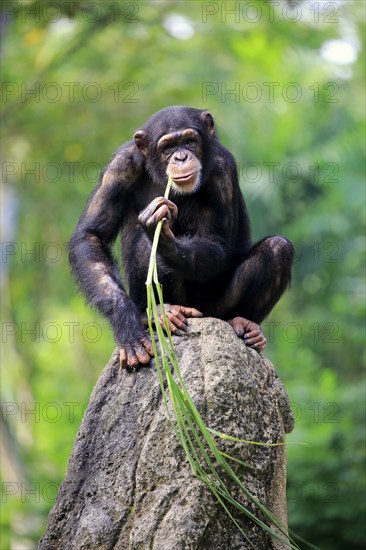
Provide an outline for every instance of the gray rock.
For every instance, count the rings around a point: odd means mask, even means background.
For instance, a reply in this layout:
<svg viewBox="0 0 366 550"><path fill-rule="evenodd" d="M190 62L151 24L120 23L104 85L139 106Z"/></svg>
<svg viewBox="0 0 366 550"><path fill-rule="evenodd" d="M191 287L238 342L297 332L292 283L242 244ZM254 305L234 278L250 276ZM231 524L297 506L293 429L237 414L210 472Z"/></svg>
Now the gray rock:
<svg viewBox="0 0 366 550"><path fill-rule="evenodd" d="M69 460L66 476L60 488L56 502L49 516L47 528L39 544L39 550L148 550L206 550L287 549L285 544L272 539L250 520L235 510L231 510L246 535L242 534L204 484L193 476L183 451L168 420L154 366L141 368L135 374L119 369L116 350L95 386ZM207 426L242 439L265 442L280 442L294 427L287 394L271 363L243 344L226 322L205 318L189 320L189 332L174 339L181 371L187 387ZM286 459L284 446L270 447L218 440L220 448L249 464L251 469L233 462L229 462L250 492L277 516L283 524L287 526L286 497ZM230 484L234 492L251 511L261 517L255 507Z"/></svg>

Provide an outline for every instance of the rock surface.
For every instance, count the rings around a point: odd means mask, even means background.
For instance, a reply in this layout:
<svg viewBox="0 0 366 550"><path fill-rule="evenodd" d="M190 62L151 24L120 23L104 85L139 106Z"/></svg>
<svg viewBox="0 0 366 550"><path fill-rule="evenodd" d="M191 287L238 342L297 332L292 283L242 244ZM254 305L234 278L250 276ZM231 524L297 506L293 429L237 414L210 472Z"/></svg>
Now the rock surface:
<svg viewBox="0 0 366 550"><path fill-rule="evenodd" d="M189 465L168 421L154 366L142 368L133 374L119 368L116 350L95 386L71 454L65 479L60 488L56 502L49 516L47 528L39 544L39 550L173 550L245 550L253 547L257 550L288 548L285 544L271 538L250 520L233 511L245 534L245 538L207 488L192 475ZM190 319L188 333L174 338L181 371L192 398L209 427L243 439L265 442L280 442L293 427L293 420L286 392L271 363L243 344L227 323L214 319ZM270 447L224 441L221 445L228 453L253 466L249 470L233 462L229 462L248 489L286 525L286 459L284 446ZM242 502L258 516L255 507L241 496Z"/></svg>

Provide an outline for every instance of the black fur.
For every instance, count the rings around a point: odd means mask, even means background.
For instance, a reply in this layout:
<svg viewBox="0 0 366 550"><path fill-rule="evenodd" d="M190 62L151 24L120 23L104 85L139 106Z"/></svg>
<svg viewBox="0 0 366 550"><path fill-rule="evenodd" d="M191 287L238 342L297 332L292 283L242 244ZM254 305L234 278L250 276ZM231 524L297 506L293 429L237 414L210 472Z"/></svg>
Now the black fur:
<svg viewBox="0 0 366 550"><path fill-rule="evenodd" d="M250 236L249 216L239 187L235 159L219 142L214 132L210 132L207 124L202 121L202 111L185 107L169 107L153 115L142 127L147 140L147 154L143 155L132 140L121 146L101 175L100 181L90 198L70 242L70 261L76 281L90 304L95 305L110 321L119 346L132 346L143 337L144 331L140 319L146 307L146 290L145 283L151 247L151 242L137 218L156 196L163 196L167 180L166 166L162 164L155 144L165 134L188 128L196 129L201 138L202 184L198 190L190 194L172 192L170 199L178 206L178 218L170 225L176 241L164 244L163 238L159 249L158 268L166 302L198 308L205 315L212 315L226 320L236 316L243 316L259 323L267 316L290 282L291 268L294 252L292 244L282 237L268 237L253 246ZM111 253L111 245L121 232L123 265L129 289L123 288L116 264Z"/></svg>

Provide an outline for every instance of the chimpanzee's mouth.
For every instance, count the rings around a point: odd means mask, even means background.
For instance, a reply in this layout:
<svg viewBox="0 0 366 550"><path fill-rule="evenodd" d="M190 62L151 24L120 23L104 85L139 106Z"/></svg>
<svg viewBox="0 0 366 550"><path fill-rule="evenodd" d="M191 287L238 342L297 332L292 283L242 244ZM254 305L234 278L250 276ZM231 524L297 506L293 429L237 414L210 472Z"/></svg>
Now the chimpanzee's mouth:
<svg viewBox="0 0 366 550"><path fill-rule="evenodd" d="M177 177L175 176L172 178L174 183L175 183L178 185L183 185L188 183L192 183L195 181L196 177L196 173L192 173L186 175Z"/></svg>

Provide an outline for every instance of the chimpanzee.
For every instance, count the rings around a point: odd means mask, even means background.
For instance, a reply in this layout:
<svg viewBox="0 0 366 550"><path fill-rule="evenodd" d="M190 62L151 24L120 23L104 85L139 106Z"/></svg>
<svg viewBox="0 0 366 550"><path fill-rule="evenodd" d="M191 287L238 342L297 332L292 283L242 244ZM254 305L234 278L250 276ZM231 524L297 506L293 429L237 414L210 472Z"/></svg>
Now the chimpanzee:
<svg viewBox="0 0 366 550"><path fill-rule="evenodd" d="M173 334L185 329L188 317L212 316L228 321L245 343L261 351L267 342L258 325L267 316L290 283L294 250L290 241L278 236L267 237L256 243L251 243L249 218L239 186L235 160L229 151L223 147L216 136L213 118L209 112L182 106L172 106L164 109L151 116L135 134L133 140L122 145L102 172L99 183L90 198L70 242L70 261L76 281L90 303L110 320L119 349L121 366L134 368L140 364L148 364L153 353L152 345L146 330L146 279L152 240L158 221L163 220L157 258L159 279L163 286L166 313ZM122 283L110 248L120 231L123 269L127 280L128 291ZM169 175L172 179L171 201L162 197Z"/></svg>

